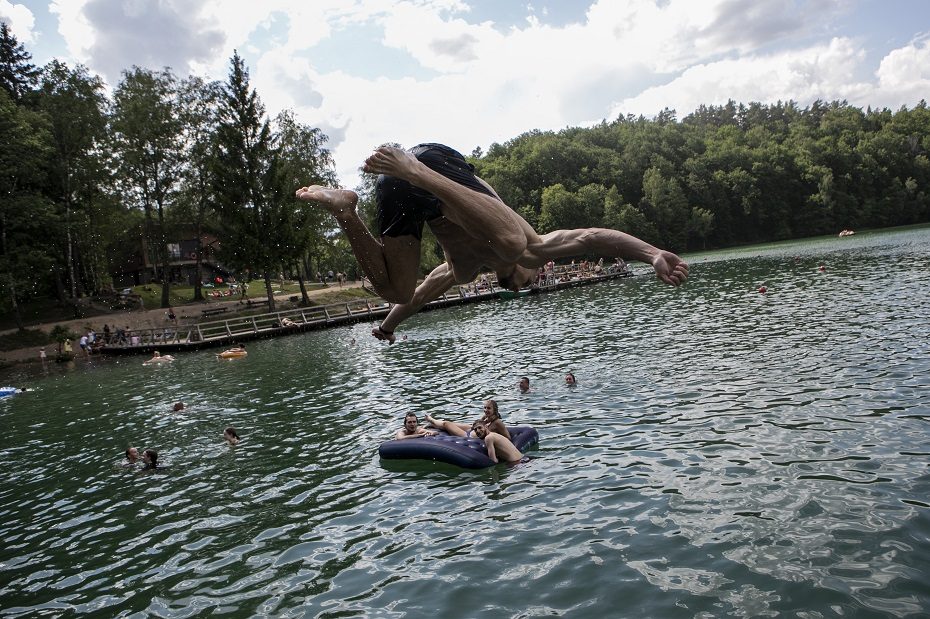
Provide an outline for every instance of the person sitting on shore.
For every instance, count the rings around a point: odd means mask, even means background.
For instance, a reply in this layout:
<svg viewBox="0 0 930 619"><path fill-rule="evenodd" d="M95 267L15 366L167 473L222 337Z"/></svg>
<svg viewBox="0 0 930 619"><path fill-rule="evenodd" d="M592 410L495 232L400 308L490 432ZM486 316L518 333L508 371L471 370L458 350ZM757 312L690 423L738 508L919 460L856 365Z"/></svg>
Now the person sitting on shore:
<svg viewBox="0 0 930 619"><path fill-rule="evenodd" d="M476 437L484 442L489 457L493 462L498 463L502 461L508 463L513 463L520 462L524 457L520 450L515 447L512 442L496 432L490 432L485 424L477 422L474 425L473 431Z"/></svg>
<svg viewBox="0 0 930 619"><path fill-rule="evenodd" d="M282 327L294 327L299 325L294 321L287 317L285 317L281 319L280 323Z"/></svg>
<svg viewBox="0 0 930 619"><path fill-rule="evenodd" d="M419 425L417 416L413 413L406 413L404 420L404 424L402 428L396 431L393 439L398 440L431 436L435 436L436 432Z"/></svg>
<svg viewBox="0 0 930 619"><path fill-rule="evenodd" d="M237 432L234 428L230 426L225 429L223 433L223 437L230 446L235 446L239 442L240 438Z"/></svg>

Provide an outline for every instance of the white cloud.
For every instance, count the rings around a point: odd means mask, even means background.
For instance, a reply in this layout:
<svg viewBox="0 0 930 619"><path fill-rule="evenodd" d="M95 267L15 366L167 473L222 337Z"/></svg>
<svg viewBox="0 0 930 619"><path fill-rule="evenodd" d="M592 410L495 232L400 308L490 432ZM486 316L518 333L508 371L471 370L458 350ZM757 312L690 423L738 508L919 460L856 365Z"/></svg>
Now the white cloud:
<svg viewBox="0 0 930 619"><path fill-rule="evenodd" d="M50 13L58 15L58 31L64 40L71 56L79 62L87 63L89 59L89 51L96 38L95 29L85 17L83 11L88 0L52 0L49 6Z"/></svg>
<svg viewBox="0 0 930 619"><path fill-rule="evenodd" d="M16 4L12 3L8 0L0 0L0 21L6 22L12 33L20 44L27 44L35 42L36 36L36 32L34 31L35 19L31 10L23 4Z"/></svg>
<svg viewBox="0 0 930 619"><path fill-rule="evenodd" d="M629 113L651 115L666 107L676 109L682 117L702 104L724 104L730 99L745 103L752 101L769 102L793 100L803 104L819 99L831 100L836 99L860 100L870 89L869 84L854 81L855 68L864 60L864 53L851 40L836 38L827 45L763 56L753 56L693 66L676 78L661 86L650 88L613 106L611 117Z"/></svg>
<svg viewBox="0 0 930 619"><path fill-rule="evenodd" d="M877 104L895 108L903 104L915 105L922 99L930 99L930 47L930 40L925 39L921 42L916 42L890 52L883 59L876 74L878 86L874 95L876 101L870 102L873 106Z"/></svg>
<svg viewBox="0 0 930 619"><path fill-rule="evenodd" d="M867 105L928 92L928 45L915 43L887 54L875 76L875 83L863 83L865 55L851 37L823 38L818 31L842 9L844 0L594 0L582 20L559 28L545 24L530 5L509 24L490 23L470 9L466 0L271 0L233 4L227 0L162 0L157 3L123 0L53 0L52 10L60 15L60 27L74 56L97 71L128 67L143 49L153 69L167 64L182 73L189 70L223 81L233 49L239 49L270 115L291 107L300 121L323 128L331 137L340 176L347 187L357 183L357 168L373 147L388 141L410 146L421 141L442 141L465 152L509 139L530 129L558 129L631 113L651 115L668 106L685 116L701 104L777 100L847 99L855 105ZM128 6L172 22L176 16L193 26L171 34L144 35L132 50L123 30L132 20ZM110 6L122 19L106 20L99 7ZM203 40L211 33L221 33L223 42ZM124 42L122 49L107 38Z"/></svg>

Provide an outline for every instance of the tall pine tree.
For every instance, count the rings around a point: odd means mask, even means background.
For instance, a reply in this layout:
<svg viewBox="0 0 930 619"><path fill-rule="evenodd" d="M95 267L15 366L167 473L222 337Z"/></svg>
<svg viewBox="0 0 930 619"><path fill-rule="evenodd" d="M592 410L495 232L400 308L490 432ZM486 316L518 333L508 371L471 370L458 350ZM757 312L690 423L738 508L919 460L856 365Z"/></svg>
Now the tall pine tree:
<svg viewBox="0 0 930 619"><path fill-rule="evenodd" d="M17 40L5 22L0 22L0 87L7 91L12 101L17 104L21 103L26 95L35 88L40 71L31 62L31 56Z"/></svg>

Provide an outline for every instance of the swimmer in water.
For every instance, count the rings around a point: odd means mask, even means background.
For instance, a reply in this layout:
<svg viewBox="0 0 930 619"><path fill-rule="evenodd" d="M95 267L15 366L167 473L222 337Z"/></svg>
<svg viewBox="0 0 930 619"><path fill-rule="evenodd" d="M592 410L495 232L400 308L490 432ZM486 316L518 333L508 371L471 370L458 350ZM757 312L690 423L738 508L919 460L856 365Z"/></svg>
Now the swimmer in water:
<svg viewBox="0 0 930 619"><path fill-rule="evenodd" d="M134 466L138 463L139 459L139 453L137 448L130 446L125 451L125 459L122 464L125 466Z"/></svg>
<svg viewBox="0 0 930 619"><path fill-rule="evenodd" d="M435 436L435 432L419 425L417 416L413 413L406 413L404 420L404 426L395 432L394 439L399 440L414 438L418 438L430 436Z"/></svg>
<svg viewBox="0 0 930 619"><path fill-rule="evenodd" d="M223 433L223 437L229 445L234 446L239 442L240 438L235 429L230 426L225 429Z"/></svg>
<svg viewBox="0 0 930 619"><path fill-rule="evenodd" d="M144 465L143 469L149 470L153 470L159 468L157 463L158 461L158 454L156 450L151 449L147 449L143 451L142 458Z"/></svg>
<svg viewBox="0 0 930 619"><path fill-rule="evenodd" d="M143 365L156 364L162 363L171 362L175 360L173 356L169 355L161 355L159 351L154 351L152 358L144 362Z"/></svg>
<svg viewBox="0 0 930 619"><path fill-rule="evenodd" d="M490 432L487 426L477 421L474 427L474 433L477 439L484 441L486 449L491 460L496 463L502 462L513 463L523 460L523 454L514 446L512 442L501 435L494 432Z"/></svg>

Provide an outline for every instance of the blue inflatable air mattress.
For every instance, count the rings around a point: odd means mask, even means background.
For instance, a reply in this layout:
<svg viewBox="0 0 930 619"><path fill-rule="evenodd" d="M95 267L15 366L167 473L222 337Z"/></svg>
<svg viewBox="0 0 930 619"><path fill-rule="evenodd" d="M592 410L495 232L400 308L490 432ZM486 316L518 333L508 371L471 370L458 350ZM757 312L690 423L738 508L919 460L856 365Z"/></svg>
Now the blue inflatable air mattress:
<svg viewBox="0 0 930 619"><path fill-rule="evenodd" d="M379 454L382 459L389 460L411 459L430 460L446 463L465 468L476 469L491 467L495 464L488 455L483 441L476 438L466 438L454 436L441 432L437 436L409 439L386 441L379 446ZM525 426L507 427L511 435L514 445L523 453L538 442L538 433L533 427Z"/></svg>

